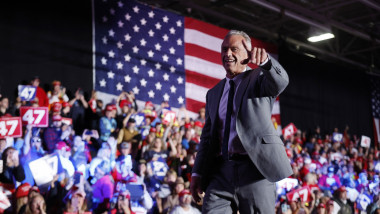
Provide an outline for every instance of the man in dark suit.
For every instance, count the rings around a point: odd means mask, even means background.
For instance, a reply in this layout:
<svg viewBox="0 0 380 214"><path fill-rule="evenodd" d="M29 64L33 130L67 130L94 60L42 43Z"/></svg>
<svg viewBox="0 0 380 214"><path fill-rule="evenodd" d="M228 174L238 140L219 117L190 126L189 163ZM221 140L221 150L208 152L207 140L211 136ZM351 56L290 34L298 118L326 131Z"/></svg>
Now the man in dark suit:
<svg viewBox="0 0 380 214"><path fill-rule="evenodd" d="M206 121L201 136L201 140L192 173L191 190L195 201L199 202L201 193L205 191L202 213L234 213L238 211L242 214L247 213L261 213L268 214L276 212L274 208L276 197L275 182L291 175L292 170L282 141L276 133L271 118L271 112L275 99L286 87L289 81L287 73L277 61L269 56L264 49L256 47L252 48L251 41L248 35L241 31L232 30L228 33L223 42L221 48L222 63L226 71L226 78L220 81L216 86L209 90L206 96ZM260 65L257 69L252 70L246 65L250 62Z"/></svg>

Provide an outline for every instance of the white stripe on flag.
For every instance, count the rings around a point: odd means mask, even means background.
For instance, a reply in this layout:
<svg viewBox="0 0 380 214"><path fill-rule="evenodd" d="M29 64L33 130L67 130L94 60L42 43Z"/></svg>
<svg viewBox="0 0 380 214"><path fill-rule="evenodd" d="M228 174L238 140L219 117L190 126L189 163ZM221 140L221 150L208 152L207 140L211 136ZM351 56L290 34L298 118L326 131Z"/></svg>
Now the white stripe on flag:
<svg viewBox="0 0 380 214"><path fill-rule="evenodd" d="M186 83L185 90L186 97L197 101L205 103L206 101L206 97L207 91L210 89L203 87L190 83Z"/></svg>
<svg viewBox="0 0 380 214"><path fill-rule="evenodd" d="M204 75L212 77L218 79L223 79L225 76L225 71L222 65L216 64L196 57L185 55L185 69L188 70Z"/></svg>
<svg viewBox="0 0 380 214"><path fill-rule="evenodd" d="M374 118L375 128L375 133L376 131L375 135L377 136L378 143L380 143L380 123L379 118Z"/></svg>
<svg viewBox="0 0 380 214"><path fill-rule="evenodd" d="M184 41L187 43L189 43L197 45L202 47L216 52L220 52L221 48L221 45L223 41L223 39L218 38L193 29L186 29L185 27L184 34Z"/></svg>

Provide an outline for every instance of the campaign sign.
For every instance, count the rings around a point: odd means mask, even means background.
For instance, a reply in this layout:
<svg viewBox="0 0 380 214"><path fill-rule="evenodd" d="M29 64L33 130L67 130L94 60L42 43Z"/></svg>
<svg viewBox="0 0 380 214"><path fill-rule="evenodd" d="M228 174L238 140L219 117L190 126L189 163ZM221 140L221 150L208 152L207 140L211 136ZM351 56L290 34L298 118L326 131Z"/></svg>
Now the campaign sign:
<svg viewBox="0 0 380 214"><path fill-rule="evenodd" d="M118 182L115 189L119 192L124 192L122 191L128 190L130 193L131 197L131 201L137 201L143 198L144 194L144 187L142 184L132 183L122 182Z"/></svg>
<svg viewBox="0 0 380 214"><path fill-rule="evenodd" d="M332 141L335 142L342 142L343 140L343 134L339 133L333 133Z"/></svg>
<svg viewBox="0 0 380 214"><path fill-rule="evenodd" d="M12 205L11 204L8 198L4 192L2 191L0 191L0 213L2 213L8 208Z"/></svg>
<svg viewBox="0 0 380 214"><path fill-rule="evenodd" d="M136 123L136 127L139 127L144 124L145 118L145 114L143 113L137 113L139 114L135 114L131 116L131 118L135 119Z"/></svg>
<svg viewBox="0 0 380 214"><path fill-rule="evenodd" d="M72 123L72 118L68 118L62 117L61 123L62 122L64 124L68 125L68 126L72 125L73 121Z"/></svg>
<svg viewBox="0 0 380 214"><path fill-rule="evenodd" d="M164 109L163 110L163 116L162 120L164 124L167 124L174 123L176 119L176 112L170 110Z"/></svg>
<svg viewBox="0 0 380 214"><path fill-rule="evenodd" d="M18 85L18 95L21 99L23 101L29 101L34 100L34 99L36 95L36 87L28 85Z"/></svg>
<svg viewBox="0 0 380 214"><path fill-rule="evenodd" d="M293 123L291 123L285 127L282 131L283 133L284 139L286 139L297 132L297 129Z"/></svg>
<svg viewBox="0 0 380 214"><path fill-rule="evenodd" d="M1 117L0 120L0 137L21 137L22 135L21 117Z"/></svg>
<svg viewBox="0 0 380 214"><path fill-rule="evenodd" d="M48 107L27 107L23 106L21 107L20 108L20 113L22 120L22 125L27 125L29 124L35 127L48 127Z"/></svg>
<svg viewBox="0 0 380 214"><path fill-rule="evenodd" d="M311 191L309 187L307 186L300 188L292 191L287 194L286 194L288 201L298 201L299 199L303 202L306 202L311 201L312 197L311 196Z"/></svg>
<svg viewBox="0 0 380 214"><path fill-rule="evenodd" d="M293 178L286 178L281 180L277 182L276 181L276 185L277 189L286 189L286 191L289 191L297 186L298 186L298 180Z"/></svg>
<svg viewBox="0 0 380 214"><path fill-rule="evenodd" d="M359 195L356 201L357 203L357 208L360 210L364 211L366 210L368 205L372 203L373 199L372 196L368 195L364 193L363 193Z"/></svg>
<svg viewBox="0 0 380 214"><path fill-rule="evenodd" d="M371 143L371 139L369 137L362 135L361 140L361 146L364 147L369 148Z"/></svg>
<svg viewBox="0 0 380 214"><path fill-rule="evenodd" d="M57 175L59 166L59 158L57 154L52 154L40 158L33 161L29 163L29 167L32 173L33 177L35 181L38 186L41 186L48 183L52 181L54 176Z"/></svg>

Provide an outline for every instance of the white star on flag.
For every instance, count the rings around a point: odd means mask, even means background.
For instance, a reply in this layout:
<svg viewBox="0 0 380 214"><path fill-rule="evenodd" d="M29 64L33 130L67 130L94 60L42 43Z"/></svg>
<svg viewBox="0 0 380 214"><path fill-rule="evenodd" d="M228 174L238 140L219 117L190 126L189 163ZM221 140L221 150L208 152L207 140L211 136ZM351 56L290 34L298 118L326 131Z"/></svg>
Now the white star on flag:
<svg viewBox="0 0 380 214"><path fill-rule="evenodd" d="M155 93L153 92L155 91L151 90L148 92L148 94L150 98L154 98Z"/></svg>
<svg viewBox="0 0 380 214"><path fill-rule="evenodd" d="M118 91L122 91L123 87L123 85L119 82L116 86L116 87Z"/></svg>
<svg viewBox="0 0 380 214"><path fill-rule="evenodd" d="M106 86L106 82L105 79L103 79L100 81L100 85L101 87L105 87Z"/></svg>
<svg viewBox="0 0 380 214"><path fill-rule="evenodd" d="M156 90L161 90L162 86L160 82L158 82L154 85L156 86Z"/></svg>
<svg viewBox="0 0 380 214"><path fill-rule="evenodd" d="M116 73L114 73L111 71L110 71L107 73L108 77L108 78L113 79L115 74Z"/></svg>
<svg viewBox="0 0 380 214"><path fill-rule="evenodd" d="M176 93L176 88L173 84L170 88L171 92L172 93Z"/></svg>
<svg viewBox="0 0 380 214"><path fill-rule="evenodd" d="M112 50L108 52L108 54L110 58L114 58L115 54Z"/></svg>
<svg viewBox="0 0 380 214"><path fill-rule="evenodd" d="M135 66L131 69L133 69L133 73L134 73L138 74L139 72L139 68L136 66Z"/></svg>
<svg viewBox="0 0 380 214"><path fill-rule="evenodd" d="M140 80L140 82L141 86L146 87L147 81L144 79Z"/></svg>
<svg viewBox="0 0 380 214"><path fill-rule="evenodd" d="M123 69L123 64L120 62L119 62L115 65L117 65L117 69L119 70Z"/></svg>
<svg viewBox="0 0 380 214"><path fill-rule="evenodd" d="M125 82L130 83L131 79L132 78L128 75L124 76L124 78Z"/></svg>
<svg viewBox="0 0 380 214"><path fill-rule="evenodd" d="M164 101L169 101L170 96L166 93L163 95Z"/></svg>
<svg viewBox="0 0 380 214"><path fill-rule="evenodd" d="M105 65L107 64L107 59L104 57L102 57L101 62L104 66Z"/></svg>

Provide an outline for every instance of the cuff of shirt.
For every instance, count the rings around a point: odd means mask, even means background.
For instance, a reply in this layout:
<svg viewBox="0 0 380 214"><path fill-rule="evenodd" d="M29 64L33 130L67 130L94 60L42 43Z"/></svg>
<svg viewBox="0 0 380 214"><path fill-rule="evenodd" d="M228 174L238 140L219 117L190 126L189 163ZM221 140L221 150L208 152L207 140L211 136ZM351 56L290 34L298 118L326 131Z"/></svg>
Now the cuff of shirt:
<svg viewBox="0 0 380 214"><path fill-rule="evenodd" d="M272 66L272 65L269 55L268 55L267 59L263 62L260 64L260 67L264 69L265 70L270 70Z"/></svg>

